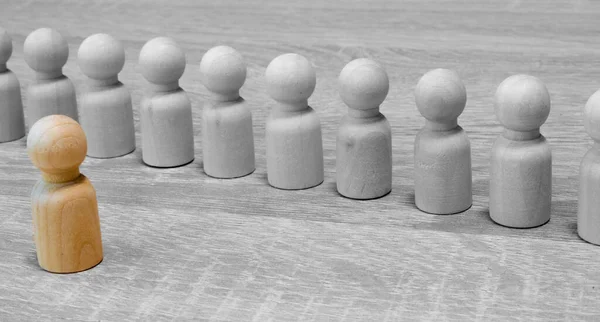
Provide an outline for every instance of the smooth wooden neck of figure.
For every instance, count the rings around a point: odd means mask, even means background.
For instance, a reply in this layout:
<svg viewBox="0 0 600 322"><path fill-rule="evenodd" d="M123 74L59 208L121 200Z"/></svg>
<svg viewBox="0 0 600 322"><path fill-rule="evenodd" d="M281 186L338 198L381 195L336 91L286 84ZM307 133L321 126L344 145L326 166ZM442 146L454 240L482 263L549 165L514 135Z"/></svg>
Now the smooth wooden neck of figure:
<svg viewBox="0 0 600 322"><path fill-rule="evenodd" d="M1 64L0 62L0 73L3 72L4 72L8 71L7 64Z"/></svg>
<svg viewBox="0 0 600 322"><path fill-rule="evenodd" d="M516 131L508 129L504 129L503 136L508 139L516 141L523 141L536 139L540 137L540 130L538 129L531 131Z"/></svg>
<svg viewBox="0 0 600 322"><path fill-rule="evenodd" d="M457 127L458 125L457 119L444 123L427 120L426 121L425 127L430 130L435 131L448 131L453 129Z"/></svg>
<svg viewBox="0 0 600 322"><path fill-rule="evenodd" d="M278 104L278 109L279 111L292 112L300 112L305 110L308 109L308 102L309 101L305 100L304 101L296 102L283 102L279 101Z"/></svg>
<svg viewBox="0 0 600 322"><path fill-rule="evenodd" d="M98 87L102 87L114 85L119 83L118 75L107 79L98 79L88 78L88 82L91 86Z"/></svg>
<svg viewBox="0 0 600 322"><path fill-rule="evenodd" d="M50 173L42 172L42 178L45 182L52 183L63 183L75 180L75 179L81 175L79 168L76 168L69 171L64 172L60 173Z"/></svg>
<svg viewBox="0 0 600 322"><path fill-rule="evenodd" d="M36 79L39 80L47 80L56 79L62 77L63 75L62 69L58 69L60 70L57 70L49 72L36 72Z"/></svg>
<svg viewBox="0 0 600 322"><path fill-rule="evenodd" d="M354 118L368 118L378 116L380 113L379 107L378 107L370 109L364 110L353 109L349 108L348 111L348 115Z"/></svg>
<svg viewBox="0 0 600 322"><path fill-rule="evenodd" d="M177 90L180 88L179 83L178 81L168 84L158 84L150 83L149 85L151 90L155 92L172 92Z"/></svg>
<svg viewBox="0 0 600 322"><path fill-rule="evenodd" d="M235 91L230 93L224 94L212 92L209 92L210 98L212 100L215 102L227 102L236 101L240 99L240 95L239 91Z"/></svg>

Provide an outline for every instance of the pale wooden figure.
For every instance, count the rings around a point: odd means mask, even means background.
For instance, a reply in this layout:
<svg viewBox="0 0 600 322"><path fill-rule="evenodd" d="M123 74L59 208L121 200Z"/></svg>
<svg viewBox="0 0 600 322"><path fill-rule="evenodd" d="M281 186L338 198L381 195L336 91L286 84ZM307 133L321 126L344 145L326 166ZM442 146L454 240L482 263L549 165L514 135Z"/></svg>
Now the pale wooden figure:
<svg viewBox="0 0 600 322"><path fill-rule="evenodd" d="M79 107L80 123L86 134L88 145L88 156L98 158L110 158L122 156L132 152L135 148L135 134L131 96L129 92L119 80L118 75L125 63L125 52L121 43L110 35L104 34L96 34L84 39L78 51L78 63L82 73L88 77L88 90L82 94L79 101Z"/></svg>
<svg viewBox="0 0 600 322"><path fill-rule="evenodd" d="M11 70L7 68L7 62L11 56L13 48L12 44L12 40L8 34L4 29L0 28L0 143L17 140L25 136L24 114L21 94L20 83L17 77Z"/></svg>
<svg viewBox="0 0 600 322"><path fill-rule="evenodd" d="M27 90L27 101L26 115L28 127L32 126L36 121L45 116L57 114L66 115L77 121L78 117L77 103L75 87L69 78L64 75L62 70L68 59L69 53L68 44L58 32L49 28L40 28L29 34L25 41L23 50L26 63L35 71L35 79Z"/></svg>
<svg viewBox="0 0 600 322"><path fill-rule="evenodd" d="M279 56L272 60L265 72L268 94L278 103L272 108L267 121L265 130L267 145L267 179L270 185L276 188L294 190L311 188L317 186L323 182L324 175L323 162L323 145L321 133L321 122L318 115L308 104L308 99L315 89L317 79L315 71L309 61L301 55L289 53Z"/></svg>
<svg viewBox="0 0 600 322"><path fill-rule="evenodd" d="M316 85L316 74L310 62L304 57L298 54L288 53L276 57L268 66L265 73L268 93L277 103L272 109L266 123L266 135L267 171L268 181L271 186L282 189L306 189L322 184L324 177L322 136L320 120L317 114L308 104L308 99L312 94Z"/></svg>
<svg viewBox="0 0 600 322"><path fill-rule="evenodd" d="M143 163L155 167L174 167L184 165L194 161L194 139L191 103L186 93L179 85L179 79L183 75L186 64L185 54L173 39L162 37L157 37L147 42L142 49L139 56L139 62L142 75L150 84L149 93L142 100L140 111L142 150Z"/></svg>
<svg viewBox="0 0 600 322"><path fill-rule="evenodd" d="M371 199L381 197L389 193L392 188L392 145L390 124L384 115L380 113L379 106L385 99L389 91L389 79L387 73L379 64L372 60L364 58L360 58L352 61L343 68L339 76L339 88L341 99L348 107L348 113L341 121L338 131L336 143L336 179L337 191L343 196L355 199Z"/></svg>
<svg viewBox="0 0 600 322"><path fill-rule="evenodd" d="M551 106L551 101L549 93L545 85L538 78L527 75L514 75L509 77L500 84L495 95L495 110L498 120L505 128L502 134L493 145L491 155L489 198L489 211L491 219L500 225L517 228L530 228L542 225L550 220L551 206L552 162L551 149L544 136L540 132L540 128L548 118Z"/></svg>
<svg viewBox="0 0 600 322"><path fill-rule="evenodd" d="M28 154L32 162L42 173L42 178L35 184L31 196L34 238L39 265L45 270L55 273L70 273L82 271L93 267L103 260L103 251L96 193L94 188L88 178L79 172L79 166L85 159L87 147L85 134L77 122L65 115L51 115L38 120L30 129L27 139Z"/></svg>
<svg viewBox="0 0 600 322"><path fill-rule="evenodd" d="M592 244L600 245L600 144L600 90L592 95L587 102L583 110L584 124L586 131L594 141L594 144L584 157L580 165L579 184L578 218L577 221L578 233L581 238Z"/></svg>
<svg viewBox="0 0 600 322"><path fill-rule="evenodd" d="M246 79L247 69L242 56L233 48L226 46L217 46L206 52L200 63L200 73L203 85L209 90L210 97L204 105L202 117L203 167L207 175L218 178L231 178L242 177L255 171L255 158L253 128L252 113L245 100L241 97L239 92Z"/></svg>
<svg viewBox="0 0 600 322"><path fill-rule="evenodd" d="M416 86L414 93L416 105L420 113L425 119L425 125L416 136L414 146L414 176L415 204L417 208L424 212L435 214L453 214L465 211L472 206L472 182L471 149L470 142L466 133L458 123L458 118L464 110L467 100L466 88L456 72L446 69L434 69L423 75Z"/></svg>

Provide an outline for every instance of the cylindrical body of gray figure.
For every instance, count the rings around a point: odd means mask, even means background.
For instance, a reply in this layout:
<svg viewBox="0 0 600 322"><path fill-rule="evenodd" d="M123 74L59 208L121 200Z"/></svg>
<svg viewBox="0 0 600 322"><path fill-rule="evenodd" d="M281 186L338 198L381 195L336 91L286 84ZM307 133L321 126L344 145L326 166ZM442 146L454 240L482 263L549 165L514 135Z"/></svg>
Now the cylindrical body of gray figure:
<svg viewBox="0 0 600 322"><path fill-rule="evenodd" d="M85 132L88 143L88 150L87 155L91 157L102 158L111 158L125 155L135 150L135 133L131 97L129 92L122 83L118 83L110 86L94 87L90 87L88 91L81 95L80 104L80 123Z"/></svg>
<svg viewBox="0 0 600 322"><path fill-rule="evenodd" d="M581 238L593 244L600 245L600 154L600 143L595 143L593 147L587 152L582 161L580 166L578 207L577 224L578 233Z"/></svg>
<svg viewBox="0 0 600 322"><path fill-rule="evenodd" d="M77 121L79 120L78 115L76 95L75 87L69 78L63 75L59 77L50 79L38 79L31 84L27 90L27 122L30 128L38 120L46 116L58 114L68 116Z"/></svg>
<svg viewBox="0 0 600 322"><path fill-rule="evenodd" d="M204 106L202 117L203 166L206 174L216 178L235 178L247 175L255 171L255 160L252 115L243 97L233 101L207 101Z"/></svg>
<svg viewBox="0 0 600 322"><path fill-rule="evenodd" d="M269 185L282 189L304 189L316 186L322 183L324 179L324 173L322 139L320 120L317 114L311 107L298 111L292 111L273 109L266 123L266 133L267 173Z"/></svg>
<svg viewBox="0 0 600 322"><path fill-rule="evenodd" d="M337 138L336 177L337 191L343 196L354 199L371 199L381 197L389 193L392 188L392 149L390 124L382 114L378 113L375 116L360 118L349 115L343 118L339 127Z"/></svg>
<svg viewBox="0 0 600 322"><path fill-rule="evenodd" d="M20 84L17 78L13 72L7 69L2 72L2 66L0 63L0 142L7 142L16 140L21 138L25 135L24 114L21 95Z"/></svg>
<svg viewBox="0 0 600 322"><path fill-rule="evenodd" d="M489 211L491 219L500 225L517 228L530 228L542 225L549 221L551 212L552 161L551 150L549 145L541 134L533 139L523 138L516 140L516 137L506 138L506 133L497 139L492 148L490 171L489 202Z"/></svg>
<svg viewBox="0 0 600 322"><path fill-rule="evenodd" d="M185 91L178 89L174 91L164 93L160 92L156 93L151 97L143 100L141 106L140 115L142 142L142 157L145 164L156 167L174 167L184 165L194 160L194 150L193 125L191 107L191 103Z"/></svg>
<svg viewBox="0 0 600 322"><path fill-rule="evenodd" d="M447 130L433 130L426 126L416 135L414 150L414 159L415 173L414 177L415 201L416 206L422 211L434 214L453 214L462 212L470 208L472 203L471 147L466 133L459 125Z"/></svg>
<svg viewBox="0 0 600 322"><path fill-rule="evenodd" d="M588 135L594 140L594 144L582 159L579 172L579 190L578 203L577 228L579 236L586 241L593 244L600 245L600 144L600 89L589 98L584 107L583 114L584 127Z"/></svg>

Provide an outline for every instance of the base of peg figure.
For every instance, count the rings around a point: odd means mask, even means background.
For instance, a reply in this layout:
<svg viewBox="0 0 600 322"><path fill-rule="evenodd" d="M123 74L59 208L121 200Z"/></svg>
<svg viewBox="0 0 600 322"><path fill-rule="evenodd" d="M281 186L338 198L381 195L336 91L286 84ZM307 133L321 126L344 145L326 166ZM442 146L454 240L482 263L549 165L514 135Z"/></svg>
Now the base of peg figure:
<svg viewBox="0 0 600 322"><path fill-rule="evenodd" d="M257 170L255 169L254 169L250 172L242 175L234 176L217 176L208 174L206 171L204 171L205 175L206 175L211 178L218 179L224 179L222 180L233 179L242 178L248 176L252 174Z"/></svg>
<svg viewBox="0 0 600 322"><path fill-rule="evenodd" d="M148 163L143 160L142 161L143 164L149 167L159 169L165 169L182 167L190 164L194 162L196 160L194 159L193 159L189 161L181 164L169 166L161 166L153 165Z"/></svg>
<svg viewBox="0 0 600 322"><path fill-rule="evenodd" d="M540 227L546 225L549 221L550 223L550 219L540 224L529 226L512 226L503 224L495 220L490 216L490 218L494 223L503 227L514 229L531 229Z"/></svg>
<svg viewBox="0 0 600 322"><path fill-rule="evenodd" d="M19 140L25 137L25 134L22 135L22 136L6 138L7 139L0 138L0 143L5 143L14 142Z"/></svg>
<svg viewBox="0 0 600 322"><path fill-rule="evenodd" d="M134 149L128 152L126 152L122 154L117 155L108 157L103 156L99 156L87 154L86 156L91 158L98 159L112 159L122 157L134 153L136 149L134 147Z"/></svg>
<svg viewBox="0 0 600 322"><path fill-rule="evenodd" d="M348 196L343 194L337 190L338 195L347 199L361 201L375 200L380 199L390 194L392 190L390 190L385 193L378 196L361 198L357 197Z"/></svg>
<svg viewBox="0 0 600 322"><path fill-rule="evenodd" d="M449 215L454 215L466 212L467 211L472 208L472 204L462 210L451 211L447 212L435 212L429 211L421 207L420 207L416 204L415 203L415 207L420 211L427 214L444 216Z"/></svg>
<svg viewBox="0 0 600 322"><path fill-rule="evenodd" d="M588 243L593 245L600 246L600 236L588 236L579 232L578 231L578 235L580 239Z"/></svg>
<svg viewBox="0 0 600 322"><path fill-rule="evenodd" d="M93 265L87 268L82 269L74 271L53 271L45 268L40 265L40 266L44 271L55 274L63 274L61 275L74 274L84 272L92 269L96 267L102 263L104 258L101 258L100 261Z"/></svg>
<svg viewBox="0 0 600 322"><path fill-rule="evenodd" d="M274 188L281 190L293 191L296 190L304 190L313 188L321 185L324 181L324 180L316 184L307 186L305 187L294 188L284 187L279 187L274 185L269 182L269 185Z"/></svg>

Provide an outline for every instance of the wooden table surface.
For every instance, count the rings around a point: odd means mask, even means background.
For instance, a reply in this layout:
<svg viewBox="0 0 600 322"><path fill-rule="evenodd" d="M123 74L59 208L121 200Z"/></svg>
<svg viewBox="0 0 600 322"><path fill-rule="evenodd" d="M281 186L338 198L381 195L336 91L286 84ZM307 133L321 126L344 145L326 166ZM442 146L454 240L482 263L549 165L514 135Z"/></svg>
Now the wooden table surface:
<svg viewBox="0 0 600 322"><path fill-rule="evenodd" d="M23 41L32 30L46 26L60 30L70 45L70 58L64 70L81 92L84 78L76 63L76 51L85 37L103 31L123 40L128 60L120 78L131 91L134 104L138 148L140 144L138 107L145 83L136 64L139 51L145 42L156 36L172 36L186 52L188 65L181 84L193 101L196 160L190 165L172 169L154 169L141 164L141 148L122 158L103 160L87 158L82 168L97 190L105 255L104 261L93 269L79 274L55 275L38 268L33 241L29 193L40 175L27 158L25 139L0 145L0 320L155 321L209 320L214 321L276 321L521 320L525 321L578 320L600 321L600 248L578 239L576 228L578 165L592 141L584 132L581 109L590 95L600 87L600 1L441 1L350 0L306 1L164 1L42 1L2 0L0 22L13 38L14 52L8 66L20 77L23 93L34 77L23 58ZM487 209L489 156L492 143L502 130L493 113L493 95L500 81L514 73L534 74L546 83L552 98L552 111L542 130L553 148L553 194L551 222L540 228L521 230L502 227L491 222ZM468 89L468 104L459 121L471 138L474 203L472 209L458 215L438 216L421 213L413 204L413 140L424 121L416 109L412 92L421 74L438 66L457 70ZM382 199L356 202L339 196L335 189L335 140L338 122L346 110L337 92L337 76L345 64L358 56L376 59L387 69L391 82L389 95L381 108L393 127L393 192ZM318 85L309 102L322 119L326 181L314 189L286 192L269 187L266 180L264 126L272 101L265 92L264 69L273 58L288 51L302 54L315 64ZM252 175L232 181L208 178L202 171L200 115L207 92L199 82L199 62L205 50L223 43L238 49L248 62L248 78L241 92L253 109L257 170Z"/></svg>

